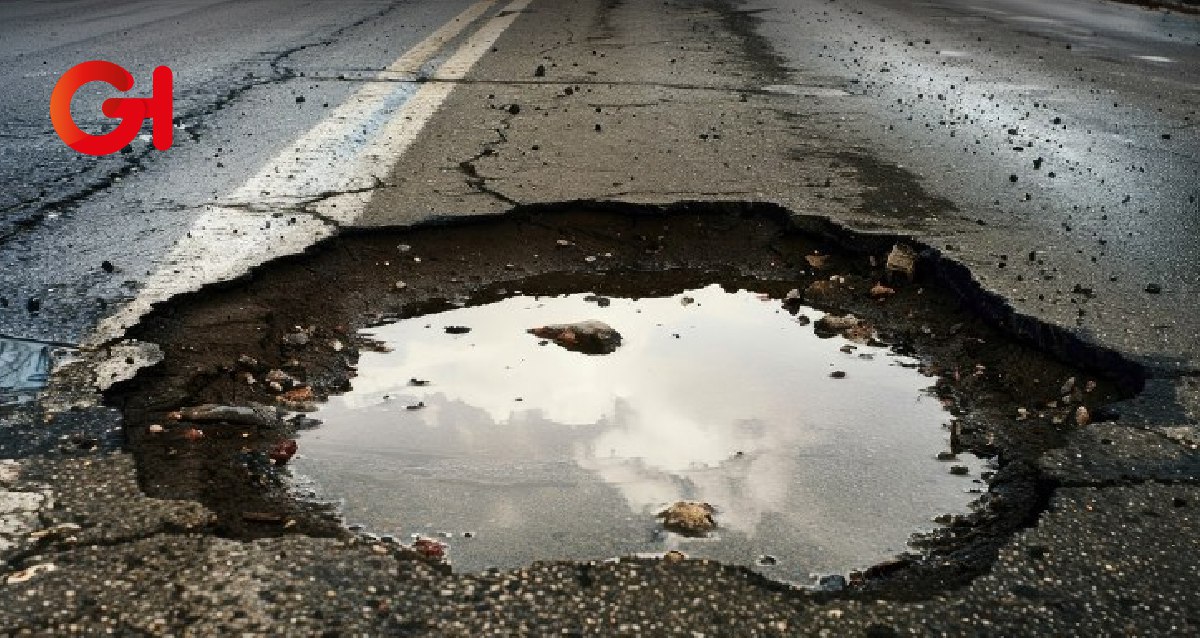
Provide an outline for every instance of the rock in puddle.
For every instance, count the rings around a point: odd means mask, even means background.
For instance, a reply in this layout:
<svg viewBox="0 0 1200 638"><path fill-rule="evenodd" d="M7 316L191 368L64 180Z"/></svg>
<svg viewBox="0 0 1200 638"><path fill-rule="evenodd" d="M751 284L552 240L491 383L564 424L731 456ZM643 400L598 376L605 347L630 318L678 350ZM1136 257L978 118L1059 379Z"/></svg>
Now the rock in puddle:
<svg viewBox="0 0 1200 638"><path fill-rule="evenodd" d="M874 331L870 325L852 314L840 316L832 314L828 314L814 323L814 330L818 337L827 338L840 335L852 341L864 343L872 338Z"/></svg>
<svg viewBox="0 0 1200 638"><path fill-rule="evenodd" d="M660 513L656 516L662 519L663 528L687 536L697 537L706 535L718 526L713 517L716 509L708 503L691 501L678 501Z"/></svg>
<svg viewBox="0 0 1200 638"><path fill-rule="evenodd" d="M568 324L556 324L530 329L529 333L543 339L547 339L568 350L591 355L601 355L613 353L621 345L621 335L609 325L600 321L591 320Z"/></svg>

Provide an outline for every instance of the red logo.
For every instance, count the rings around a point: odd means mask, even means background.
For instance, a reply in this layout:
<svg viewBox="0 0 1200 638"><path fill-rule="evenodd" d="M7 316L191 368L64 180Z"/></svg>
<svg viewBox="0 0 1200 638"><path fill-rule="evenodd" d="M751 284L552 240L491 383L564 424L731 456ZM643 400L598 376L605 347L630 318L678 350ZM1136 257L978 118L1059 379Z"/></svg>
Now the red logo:
<svg viewBox="0 0 1200 638"><path fill-rule="evenodd" d="M172 72L167 66L159 66L152 73L152 96L148 98L116 97L105 100L102 105L102 111L107 117L121 120L116 128L104 135L92 135L80 129L72 119L70 108L72 98L83 85L93 81L105 82L123 93L133 88L134 78L125 68L107 61L94 60L81 63L67 71L58 81L52 93L50 103L50 115L55 131L68 146L81 153L98 156L113 153L128 145L138 134L145 119L152 119L152 139L155 149L166 150L172 145L173 137L172 125L173 105Z"/></svg>

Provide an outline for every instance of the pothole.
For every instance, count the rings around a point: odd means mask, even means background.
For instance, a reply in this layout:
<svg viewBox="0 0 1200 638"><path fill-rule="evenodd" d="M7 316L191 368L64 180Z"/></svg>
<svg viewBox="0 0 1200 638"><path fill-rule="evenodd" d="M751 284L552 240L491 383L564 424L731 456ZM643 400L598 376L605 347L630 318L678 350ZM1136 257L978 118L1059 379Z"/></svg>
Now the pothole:
<svg viewBox="0 0 1200 638"><path fill-rule="evenodd" d="M244 280L174 300L147 318L130 336L162 346L163 362L107 392L109 403L123 408L144 491L153 497L199 499L219 515L218 532L241 539L293 533L344 535L349 527L409 543L436 559L445 544L457 570L518 566L537 560L592 560L675 551L753 567L773 578L807 583L812 574L851 572L855 588L920 573L931 588L950 586L985 570L1002 541L1036 515L1046 498L1030 463L1123 394L1118 373L1092 367L1105 358L1047 328L1036 335L1086 366L1071 366L999 331L963 305L972 293L959 278L948 291L938 261L883 237L800 233L780 211L723 207L672 212L590 210L523 214L457 224L338 237L305 255L273 262ZM657 513L679 501L711 504L714 527L695 538L666 529ZM602 321L621 335L609 354L577 353L581 331L526 331L584 320ZM296 481L312 485L298 499Z"/></svg>

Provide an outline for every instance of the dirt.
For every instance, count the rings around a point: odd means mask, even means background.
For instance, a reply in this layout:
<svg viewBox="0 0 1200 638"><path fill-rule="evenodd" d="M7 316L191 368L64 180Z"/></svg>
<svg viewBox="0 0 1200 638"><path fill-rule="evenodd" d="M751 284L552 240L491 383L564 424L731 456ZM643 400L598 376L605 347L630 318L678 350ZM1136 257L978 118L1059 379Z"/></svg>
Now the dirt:
<svg viewBox="0 0 1200 638"><path fill-rule="evenodd" d="M962 271L920 245L913 280L886 276L885 262L896 238L851 235L813 219L801 224L774 208L695 205L671 208L543 210L407 229L377 230L332 238L302 255L270 262L243 279L172 300L147 317L129 336L161 345L165 359L107 394L108 403L125 411L128 447L137 457L142 487L150 497L196 499L217 513L216 533L244 539L296 533L329 536L350 534L330 506L297 499L270 454L301 428L317 425L301 413L263 425L196 423L171 418L181 408L202 405L284 405L263 377L280 369L315 401L351 388L359 351L382 346L359 334L365 327L451 308L497 301L518 290L527 295L584 293L628 297L669 295L712 283L763 291L783 301L791 291L807 291L803 303L839 314L850 313L875 328L878 339L920 359L923 368L937 376L936 393L955 415L951 450L994 459L999 468L982 490L973 515L952 519L944 528L915 542L922 550L850 576L853 593L868 596L919 597L965 583L989 567L1001 542L1039 516L1051 491L1031 463L1075 427L1076 408L1084 404L1093 421L1104 419L1106 404L1139 390L1136 369L1113 364L1115 355L1088 349L989 300ZM1075 377L1070 404L1062 403L1063 385ZM895 292L884 297L870 294L883 281ZM1072 360L1064 361L1034 347L1035 341ZM825 255L818 271L805 257Z"/></svg>

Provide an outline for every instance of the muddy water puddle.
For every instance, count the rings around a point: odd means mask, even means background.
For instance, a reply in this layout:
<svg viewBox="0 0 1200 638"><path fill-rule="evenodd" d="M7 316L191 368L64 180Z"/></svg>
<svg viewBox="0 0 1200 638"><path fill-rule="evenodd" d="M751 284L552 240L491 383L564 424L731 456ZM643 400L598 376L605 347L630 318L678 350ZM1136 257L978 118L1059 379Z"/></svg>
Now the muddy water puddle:
<svg viewBox="0 0 1200 638"><path fill-rule="evenodd" d="M456 570L522 566L537 560L591 560L672 550L757 568L775 578L808 583L812 574L849 571L886 560L905 550L912 533L933 528L935 515L967 511L982 464L969 454L939 462L938 453L948 451L950 414L929 390L936 380L920 372L917 361L880 346L817 336L811 323L825 314L809 307L794 308L754 291L712 285L669 296L629 299L580 294L535 297L518 294L490 303L406 319L369 330L390 352L363 352L350 393L331 396L314 415L323 425L301 433L292 472L303 489L339 503L347 521L376 534L432 536L447 544ZM529 328L584 320L602 321L620 333L620 345L610 354L588 355L528 333ZM676 501L703 501L715 507L716 531L696 539L665 531L655 515ZM967 468L967 476L950 474L954 465Z"/></svg>

